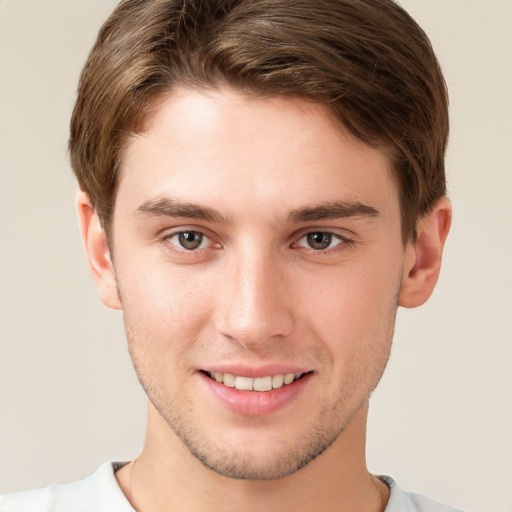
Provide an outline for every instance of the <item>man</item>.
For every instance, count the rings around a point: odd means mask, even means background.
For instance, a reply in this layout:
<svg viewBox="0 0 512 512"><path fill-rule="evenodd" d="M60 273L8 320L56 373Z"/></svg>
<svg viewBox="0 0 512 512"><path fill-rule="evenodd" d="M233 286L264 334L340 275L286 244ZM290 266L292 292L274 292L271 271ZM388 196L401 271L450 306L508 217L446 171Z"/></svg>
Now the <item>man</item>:
<svg viewBox="0 0 512 512"><path fill-rule="evenodd" d="M427 301L436 283L452 211L445 194L444 159L448 130L446 85L427 37L411 18L391 0L344 1L224 0L212 1L130 0L122 2L104 25L83 72L71 125L70 156L81 190L77 203L89 265L103 303L123 311L129 348L138 377L149 398L146 442L140 456L127 464L107 463L89 480L0 498L0 510L174 510L292 510L339 511L455 510L422 497L401 492L391 478L370 475L365 465L365 432L369 397L382 375L389 355L397 306L415 307Z"/></svg>

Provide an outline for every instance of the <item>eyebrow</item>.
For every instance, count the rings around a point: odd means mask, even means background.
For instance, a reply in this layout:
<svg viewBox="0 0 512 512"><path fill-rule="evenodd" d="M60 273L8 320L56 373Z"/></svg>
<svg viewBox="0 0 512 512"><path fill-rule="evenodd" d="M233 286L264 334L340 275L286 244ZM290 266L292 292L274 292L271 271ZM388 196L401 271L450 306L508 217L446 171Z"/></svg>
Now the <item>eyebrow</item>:
<svg viewBox="0 0 512 512"><path fill-rule="evenodd" d="M353 217L378 217L379 211L373 207L365 204L357 200L338 200L316 206L301 208L293 211L289 214L288 218L290 222L304 222Z"/></svg>
<svg viewBox="0 0 512 512"><path fill-rule="evenodd" d="M373 207L365 204L357 200L337 200L315 206L301 208L291 211L288 217L288 221L294 223L353 217L375 217L379 215L379 211ZM169 197L162 197L146 201L137 208L136 212L145 216L151 216L158 217L162 216L188 218L210 222L229 223L229 220L216 210L211 208L192 203L183 203Z"/></svg>
<svg viewBox="0 0 512 512"><path fill-rule="evenodd" d="M147 216L153 216L158 217L162 216L175 217L180 217L211 222L228 223L228 219L221 215L217 210L192 203L183 203L175 200L169 197L164 197L146 201L136 209L137 213Z"/></svg>

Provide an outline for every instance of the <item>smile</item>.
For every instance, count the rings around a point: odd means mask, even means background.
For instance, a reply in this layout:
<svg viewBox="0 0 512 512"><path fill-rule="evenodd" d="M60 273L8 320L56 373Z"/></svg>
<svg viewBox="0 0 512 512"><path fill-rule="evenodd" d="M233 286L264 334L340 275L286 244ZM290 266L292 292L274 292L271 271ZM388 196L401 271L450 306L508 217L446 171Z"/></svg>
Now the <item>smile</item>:
<svg viewBox="0 0 512 512"><path fill-rule="evenodd" d="M239 390L250 391L257 391L262 392L274 390L290 384L304 376L306 373L299 373L279 374L271 376L259 377L254 378L234 375L229 373L209 372L205 372L211 379L228 387L235 388Z"/></svg>

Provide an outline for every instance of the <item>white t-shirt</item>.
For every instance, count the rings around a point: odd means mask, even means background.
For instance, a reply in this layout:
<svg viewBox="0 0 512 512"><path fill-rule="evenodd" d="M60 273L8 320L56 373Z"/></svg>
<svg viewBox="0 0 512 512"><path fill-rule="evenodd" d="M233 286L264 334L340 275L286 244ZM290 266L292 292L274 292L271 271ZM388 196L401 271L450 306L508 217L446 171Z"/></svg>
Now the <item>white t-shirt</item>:
<svg viewBox="0 0 512 512"><path fill-rule="evenodd" d="M115 471L123 465L122 463L108 462L100 467L95 474L83 480L67 484L56 485L45 488L0 496L0 512L135 512L120 488L114 475ZM462 512L461 510L441 504L418 494L404 492L397 485L391 477L381 475L381 479L390 487L390 496L388 504L384 512Z"/></svg>

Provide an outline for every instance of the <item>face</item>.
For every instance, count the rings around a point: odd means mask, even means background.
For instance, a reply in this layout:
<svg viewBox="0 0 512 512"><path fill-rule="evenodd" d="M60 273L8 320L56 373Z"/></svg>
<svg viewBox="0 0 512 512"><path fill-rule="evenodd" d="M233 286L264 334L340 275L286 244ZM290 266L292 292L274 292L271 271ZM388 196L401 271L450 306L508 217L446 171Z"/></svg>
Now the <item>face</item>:
<svg viewBox="0 0 512 512"><path fill-rule="evenodd" d="M179 88L160 102L144 133L133 137L124 155L113 223L114 266L131 355L140 380L156 410L193 455L218 473L236 478L268 479L288 475L312 460L340 438L356 413L362 409L384 370L390 348L404 259L398 198L386 157L337 129L322 106L287 98L254 99L229 90L204 93Z"/></svg>

